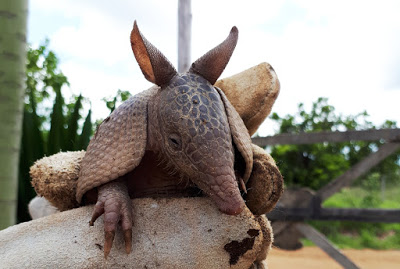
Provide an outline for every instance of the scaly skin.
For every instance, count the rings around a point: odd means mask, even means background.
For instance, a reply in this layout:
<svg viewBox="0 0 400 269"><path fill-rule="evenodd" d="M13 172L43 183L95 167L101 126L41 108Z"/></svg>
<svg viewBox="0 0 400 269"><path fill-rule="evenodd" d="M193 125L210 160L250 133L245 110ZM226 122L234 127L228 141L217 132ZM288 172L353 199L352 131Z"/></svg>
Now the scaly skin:
<svg viewBox="0 0 400 269"><path fill-rule="evenodd" d="M113 181L98 188L98 197L92 217L89 223L91 227L98 217L104 214L104 229L105 233L104 256L107 257L111 249L115 234L115 231L120 220L121 221L121 225L124 235L126 252L130 253L132 246L132 213L131 202L126 184L122 182Z"/></svg>
<svg viewBox="0 0 400 269"><path fill-rule="evenodd" d="M166 87L162 89L149 104L149 118L153 119L149 123L148 148L162 156L166 156L173 169L193 182L209 196L210 196L220 210L225 213L235 215L240 213L244 206L244 202L240 194L234 170L234 152L232 142L232 136L224 105L218 92L208 81L196 74L187 73L174 77Z"/></svg>

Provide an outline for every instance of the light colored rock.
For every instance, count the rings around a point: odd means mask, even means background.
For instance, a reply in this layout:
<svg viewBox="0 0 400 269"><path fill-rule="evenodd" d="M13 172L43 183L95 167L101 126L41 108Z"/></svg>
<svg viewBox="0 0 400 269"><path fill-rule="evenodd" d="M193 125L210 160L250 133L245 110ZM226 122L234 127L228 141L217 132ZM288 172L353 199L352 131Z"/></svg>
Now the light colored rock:
<svg viewBox="0 0 400 269"><path fill-rule="evenodd" d="M94 207L88 206L58 213L29 222L16 225L0 231L0 268L175 268L249 268L255 260L265 257L271 245L272 234L269 222L263 217L254 217L247 208L240 215L232 216L220 213L212 202L207 198L170 198L156 199L146 198L133 200L134 223L133 232L133 249L130 255L125 253L122 235L121 231L117 231L114 244L108 259L104 259L103 253L104 235L102 217L91 228L88 223ZM261 266L262 262L257 263Z"/></svg>
<svg viewBox="0 0 400 269"><path fill-rule="evenodd" d="M280 91L280 84L276 74L272 66L265 62L260 64L230 77L222 79L216 82L215 86L221 88L244 122L251 136L255 133L260 125L270 113L273 105Z"/></svg>
<svg viewBox="0 0 400 269"><path fill-rule="evenodd" d="M290 221L274 221L272 225L274 232L275 237L274 245L282 249L287 250L296 250L304 247L300 239L304 237L299 231L296 227L296 222ZM301 187L303 188L290 188L286 189L279 201L279 207L291 207L302 208L306 209L310 204L315 194L313 190L307 188Z"/></svg>
<svg viewBox="0 0 400 269"><path fill-rule="evenodd" d="M246 204L253 214L260 215L270 212L275 206L283 192L283 178L274 160L265 150L254 144L252 144L253 158L253 169L249 180L246 185L247 189L247 193L245 196Z"/></svg>
<svg viewBox="0 0 400 269"><path fill-rule="evenodd" d="M43 197L39 197L37 196L32 199L28 205L28 209L31 217L32 219L36 219L47 216L59 212L57 208L52 205L51 205L49 201Z"/></svg>
<svg viewBox="0 0 400 269"><path fill-rule="evenodd" d="M60 152L49 157L45 157L36 161L30 169L30 175L32 179L32 185L38 195L43 196L54 206L62 211L76 207L80 206L79 205L75 198L76 186L80 168L80 164L85 154L85 151L75 151L71 152Z"/></svg>

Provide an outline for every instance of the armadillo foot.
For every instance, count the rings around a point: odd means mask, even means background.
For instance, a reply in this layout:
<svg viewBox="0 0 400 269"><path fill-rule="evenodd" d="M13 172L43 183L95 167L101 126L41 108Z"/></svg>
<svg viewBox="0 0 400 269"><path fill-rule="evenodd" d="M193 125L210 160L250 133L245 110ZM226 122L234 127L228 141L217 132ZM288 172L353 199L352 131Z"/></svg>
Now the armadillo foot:
<svg viewBox="0 0 400 269"><path fill-rule="evenodd" d="M132 248L132 212L131 203L127 188L125 184L121 182L111 182L104 185L99 188L97 202L94 209L92 217L89 223L92 227L98 217L104 214L104 229L105 233L104 254L106 259L111 250L115 235L118 223L120 222L124 235L126 253L130 253Z"/></svg>

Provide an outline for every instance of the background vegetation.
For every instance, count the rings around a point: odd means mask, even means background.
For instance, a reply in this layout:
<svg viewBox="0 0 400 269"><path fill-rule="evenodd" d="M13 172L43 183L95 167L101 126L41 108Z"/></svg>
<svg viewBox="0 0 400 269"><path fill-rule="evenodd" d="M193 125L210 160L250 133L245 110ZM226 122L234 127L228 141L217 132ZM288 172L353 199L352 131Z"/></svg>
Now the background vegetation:
<svg viewBox="0 0 400 269"><path fill-rule="evenodd" d="M66 101L62 94L62 87L69 84L66 76L59 70L57 57L53 52L48 50L48 41L43 44L36 49L28 47L27 55L25 100L23 123L23 130L20 154L19 182L18 195L18 212L17 217L19 222L30 220L30 217L27 211L27 204L36 194L30 183L29 170L30 166L37 160L44 156L48 156L61 151L69 151L85 149L93 132L93 128L90 109L84 119L82 115L82 104L86 101L82 95L77 96L73 95L70 100Z"/></svg>
<svg viewBox="0 0 400 269"><path fill-rule="evenodd" d="M66 101L62 93L63 86L70 86L67 78L58 67L59 61L55 53L48 49L48 40L37 48L28 47L27 52L25 100L23 123L23 131L20 158L18 198L18 222L29 221L30 217L27 209L27 204L36 194L30 183L29 169L36 160L63 151L73 151L86 149L95 128L101 121L100 119L93 123L91 109L83 116L83 104L90 105L89 101L81 95L73 95ZM119 102L124 101L130 97L130 92L118 90L116 96L102 98L111 113Z"/></svg>
<svg viewBox="0 0 400 269"><path fill-rule="evenodd" d="M371 153L377 150L384 141L366 142L362 141L339 143L324 143L305 145L278 145L269 149L284 176L286 186L298 186L307 187L316 190L341 174ZM366 175L359 178L352 187L344 189L331 197L323 203L323 207L354 208L400 208L400 151L387 158L374 168ZM336 113L334 107L328 104L328 100L320 97L311 107L308 112L303 104L299 104L298 111L295 115L288 115L281 117L275 113L271 117L279 126L279 133L291 133L329 131L338 131L389 128L398 128L395 121L387 121L379 126L375 126L369 121L367 111L354 116L343 116ZM400 224L366 223L343 221L311 221L312 225L321 231L340 247L353 248L367 248L384 249L393 248L400 249ZM305 241L306 245L312 243Z"/></svg>

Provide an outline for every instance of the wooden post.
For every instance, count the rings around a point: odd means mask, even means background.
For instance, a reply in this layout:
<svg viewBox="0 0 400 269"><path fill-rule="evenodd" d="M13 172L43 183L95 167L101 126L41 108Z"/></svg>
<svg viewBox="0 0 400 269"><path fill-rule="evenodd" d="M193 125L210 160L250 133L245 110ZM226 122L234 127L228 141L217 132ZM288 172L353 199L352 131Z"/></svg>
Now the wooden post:
<svg viewBox="0 0 400 269"><path fill-rule="evenodd" d="M333 132L324 131L311 133L307 133L289 134L287 133L264 137L255 137L251 140L257 145L263 147L271 145L282 144L291 144L295 145L306 144L310 144L326 142L334 143L336 142L359 141L374 141L382 139L386 140L386 142L391 141L396 141L396 137L400 137L400 129L399 128L395 129L381 129L377 130L373 129L367 130L353 130L342 132L337 131Z"/></svg>
<svg viewBox="0 0 400 269"><path fill-rule="evenodd" d="M191 0L179 0L178 5L178 72L183 73L181 72L185 72L189 69L191 62L191 24L192 20L191 7Z"/></svg>
<svg viewBox="0 0 400 269"><path fill-rule="evenodd" d="M326 237L309 225L304 223L297 223L296 228L306 237L319 247L332 258L346 269L359 269L359 267L355 264L337 249ZM321 268L325 267L322 264Z"/></svg>
<svg viewBox="0 0 400 269"><path fill-rule="evenodd" d="M344 187L351 185L357 178L368 172L371 168L375 166L387 157L395 152L400 149L400 143L394 142L385 144L380 147L377 152L372 153L364 159L357 163L344 173L332 181L327 184L319 190L317 191L316 195L320 197L322 201L324 201Z"/></svg>

